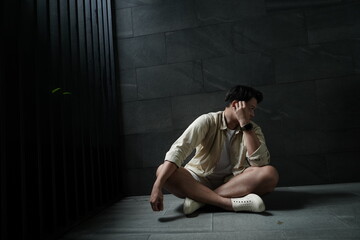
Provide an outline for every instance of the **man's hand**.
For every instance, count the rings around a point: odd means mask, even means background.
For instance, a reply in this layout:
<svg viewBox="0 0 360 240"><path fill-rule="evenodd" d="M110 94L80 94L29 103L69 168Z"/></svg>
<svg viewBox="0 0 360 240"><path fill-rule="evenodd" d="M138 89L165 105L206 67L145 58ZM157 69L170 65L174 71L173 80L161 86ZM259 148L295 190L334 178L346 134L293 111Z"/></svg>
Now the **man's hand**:
<svg viewBox="0 0 360 240"><path fill-rule="evenodd" d="M150 198L150 202L151 206L154 211L162 211L163 209L163 197L162 188L165 183L167 180L174 172L177 168L176 164L166 160L161 166L159 166L157 173L157 178L153 186Z"/></svg>
<svg viewBox="0 0 360 240"><path fill-rule="evenodd" d="M242 127L248 123L249 123L251 119L250 110L247 106L245 101L239 101L234 104L232 108L239 122L241 127Z"/></svg>
<svg viewBox="0 0 360 240"><path fill-rule="evenodd" d="M150 199L150 203L153 210L154 211L162 211L163 209L163 194L161 189L155 186L154 186L151 193Z"/></svg>

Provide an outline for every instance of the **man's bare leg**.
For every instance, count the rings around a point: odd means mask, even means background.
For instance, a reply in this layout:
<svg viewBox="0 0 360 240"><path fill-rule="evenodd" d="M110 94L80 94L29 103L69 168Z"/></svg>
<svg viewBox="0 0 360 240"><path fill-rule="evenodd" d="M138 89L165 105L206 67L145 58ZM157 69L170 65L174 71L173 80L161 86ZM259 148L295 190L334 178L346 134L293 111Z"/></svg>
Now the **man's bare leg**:
<svg viewBox="0 0 360 240"><path fill-rule="evenodd" d="M164 187L166 190L178 197L183 198L187 197L199 202L220 207L227 210L233 210L232 205L230 198L225 197L221 196L202 184L195 180L192 176L186 169L182 168L178 168L168 179L165 184ZM162 165L158 169L158 173L161 169Z"/></svg>
<svg viewBox="0 0 360 240"><path fill-rule="evenodd" d="M221 196L227 198L233 198L242 197L248 194L253 193L260 195L273 191L276 186L278 182L278 175L277 171L274 167L270 166L265 166L261 167L251 167L247 168L244 172L234 177L228 182L222 185L213 191Z"/></svg>
<svg viewBox="0 0 360 240"><path fill-rule="evenodd" d="M179 168L169 177L164 186L165 189L179 198L183 198L187 197L199 202L206 204L217 206L226 210L233 210L231 198L235 198L242 197L251 193L255 193L261 195L272 191L275 187L278 181L278 174L275 168L271 166L266 166L262 167L249 167L242 173L234 177L228 182L218 188L214 191L195 180L187 170L183 168ZM157 172L161 171L162 165L157 170Z"/></svg>

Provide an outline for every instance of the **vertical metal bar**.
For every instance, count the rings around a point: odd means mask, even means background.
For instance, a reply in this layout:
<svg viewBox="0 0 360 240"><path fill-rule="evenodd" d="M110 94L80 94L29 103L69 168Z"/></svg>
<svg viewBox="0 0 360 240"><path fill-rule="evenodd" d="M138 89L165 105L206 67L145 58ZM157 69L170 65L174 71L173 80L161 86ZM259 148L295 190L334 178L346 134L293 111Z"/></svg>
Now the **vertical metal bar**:
<svg viewBox="0 0 360 240"><path fill-rule="evenodd" d="M112 105L115 106L116 104L116 76L115 71L116 73L115 66L115 58L114 52L115 54L114 41L114 36L113 31L114 27L113 24L112 11L112 7L111 0L106 0L107 2L108 21L109 31L109 38L110 58L110 71L111 89Z"/></svg>
<svg viewBox="0 0 360 240"><path fill-rule="evenodd" d="M87 41L86 43L85 20L85 13L84 0L77 0L78 31L79 47L79 84L81 92L79 93L80 109L80 116L82 124L81 129L81 137L80 150L79 154L80 160L78 166L78 171L81 172L82 176L79 176L83 179L79 179L80 187L82 187L82 203L83 208L82 211L84 215L89 207L88 199L87 194L88 188L86 180L87 173L85 155L85 151L86 139L85 133L87 126L87 121L86 123L87 115L87 109L84 107L86 103L85 102L86 96L87 96L85 87L87 79L87 58L86 49Z"/></svg>
<svg viewBox="0 0 360 240"><path fill-rule="evenodd" d="M40 130L41 122L44 115L43 110L44 110L42 101L44 101L43 93L42 80L45 79L44 72L46 71L41 71L42 62L45 57L44 53L46 48L47 37L46 31L48 27L47 24L48 23L47 16L47 0L37 0L36 3L36 24L37 28L36 30L37 42L35 47L37 52L36 57L36 78L38 79L36 89L36 102L37 106L40 106L37 114L36 127L39 131L36 136L37 154L37 164L38 174L37 178L38 192L38 204L37 204L39 216L39 239L44 239L44 222L43 199L43 167L42 160L44 156L43 155L42 141L44 141L42 131L44 130Z"/></svg>
<svg viewBox="0 0 360 240"><path fill-rule="evenodd" d="M107 8L107 2L106 0L102 0L103 20L104 28L103 26L104 34L104 44L105 66L104 73L105 78L104 81L105 95L105 99L104 104L105 102L106 106L104 113L104 120L108 126L109 120L107 116L110 112L109 110L110 104L109 98L110 96L110 90L111 90L109 85L110 69L109 46L108 18L107 15L108 15ZM107 159L105 167L107 174L107 183L108 187L107 189L108 193L107 196L108 196L107 200L113 199L112 198L113 192L112 194L113 185L112 178L113 180L112 171L112 166L111 164L112 162L108 153L108 144L104 146L104 158ZM110 134L108 130L107 135L108 138Z"/></svg>
<svg viewBox="0 0 360 240"><path fill-rule="evenodd" d="M51 98L49 112L50 110L50 138L51 170L52 199L53 227L52 232L56 232L56 229L59 224L57 207L58 205L58 194L57 175L57 171L56 167L59 154L57 147L57 135L56 137L57 129L56 122L55 122L57 114L56 113L57 109L53 109L56 104L56 98ZM49 19L50 23L49 28L50 32L50 43L51 65L51 73L50 80L52 88L57 88L58 86L59 71L58 66L59 65L58 58L60 49L59 36L59 17L58 0L49 0Z"/></svg>
<svg viewBox="0 0 360 240"><path fill-rule="evenodd" d="M103 106L101 113L101 121L106 127L106 123L104 120L106 117L106 78L105 52L104 39L104 25L103 6L101 0L97 0L98 18L98 34L99 50L100 72L100 79L101 89L99 99ZM107 198L106 194L108 193L107 189L108 185L106 181L107 175L106 173L105 162L104 144L103 143L99 152L99 157L101 160L101 164L99 169L100 173L100 181L102 192L101 198L101 202L105 202ZM103 139L105 142L105 136Z"/></svg>
<svg viewBox="0 0 360 240"><path fill-rule="evenodd" d="M6 134L6 142L8 140L7 151L11 153L11 159L8 154L6 161L7 169L7 194L6 192L7 200L7 223L9 228L15 226L17 227L18 231L11 234L13 238L21 239L23 235L23 203L21 198L23 193L21 172L22 174L21 150L20 109L21 109L20 96L21 92L19 87L20 81L19 57L21 56L19 39L19 28L21 17L13 15L15 13L21 14L21 5L19 1L11 1L11 3L8 2L4 19L8 21L10 28L4 29L6 33L6 48L5 55L7 59L6 68L6 97L10 106L6 106L4 116L7 116L7 121L6 125L7 129Z"/></svg>
<svg viewBox="0 0 360 240"><path fill-rule="evenodd" d="M118 90L116 80L116 65L115 56L114 37L117 36L113 34L114 29L113 16L113 8L111 0L107 0L107 4L109 28L109 37L110 59L110 77L111 95L110 93L111 99L110 103L111 109L111 117L109 118L112 126L116 127L116 130L111 137L110 152L112 159L114 167L112 168L114 173L114 186L118 186L115 188L117 189L116 194L118 194L120 189L120 172L119 159L116 155L114 151L114 146L116 147L117 144L119 144L120 134L120 128L118 127L120 123L119 115L118 110L119 112L118 105L118 98L117 94L116 94Z"/></svg>
<svg viewBox="0 0 360 240"><path fill-rule="evenodd" d="M1 212L0 217L0 239L7 239L7 231L8 227L7 220L6 215L7 217L7 177L6 170L7 166L6 161L7 160L6 155L7 155L6 148L7 150L6 141L6 128L7 130L6 123L6 118L0 118L0 133L1 131L0 138L0 192L1 196L0 201L0 208ZM5 83L6 78L5 69L5 57L2 53L0 56L0 80L1 78L0 85L0 108L6 111L6 106L7 106L6 102L5 91L6 84ZM4 38L0 38L0 47L5 47L5 43ZM6 28L4 29L1 28L1 31L6 31Z"/></svg>
<svg viewBox="0 0 360 240"><path fill-rule="evenodd" d="M96 0L91 0L91 10L92 14L91 18L93 31L92 32L93 45L94 57L94 73L95 79L94 84L95 88L94 91L95 111L94 120L95 120L93 141L94 157L94 166L96 166L94 169L94 188L97 193L95 196L95 201L97 205L101 204L102 193L102 189L100 186L100 167L101 163L99 154L101 146L104 140L103 128L104 124L102 120L102 114L101 109L104 108L104 105L101 98L102 79L100 71L100 59L99 36L98 13L99 11Z"/></svg>
<svg viewBox="0 0 360 240"><path fill-rule="evenodd" d="M109 21L112 18L108 15L111 15L111 10L109 13L108 4L108 0L102 0L103 2L103 8L105 19L104 17L104 22L105 44L105 50L106 58L105 56L106 66L106 87L107 99L106 103L108 107L108 110L112 105L112 101L111 96L112 98L111 89L111 60L112 62L111 56L112 52L110 47L112 39L110 36L111 29L111 25ZM108 170L112 174L109 174L110 178L109 179L109 183L111 187L112 185L112 189L109 189L112 198L114 194L114 176L113 172L114 170L112 165L112 161L111 160L108 164L109 169ZM109 157L109 146L106 147L106 153L108 159ZM107 118L106 121L110 124L111 119ZM111 111L107 111L107 115L111 113ZM110 132L108 133L109 137L110 137Z"/></svg>
<svg viewBox="0 0 360 240"><path fill-rule="evenodd" d="M62 214L64 215L63 218L65 224L69 222L69 218L68 183L68 179L70 175L67 170L68 170L67 163L70 156L71 147L68 143L68 132L71 131L71 126L69 126L69 108L71 108L70 100L71 96L69 95L63 95L61 105L62 109L61 110L62 114L61 115L62 119L61 123L62 135L61 140L62 160L62 172L63 198L64 201L62 205L63 209ZM60 82L63 88L63 91L69 91L70 84L68 79L70 78L70 70L69 66L70 58L70 41L69 18L69 11L68 0L59 1L59 6L60 30L61 62L61 77Z"/></svg>
<svg viewBox="0 0 360 240"><path fill-rule="evenodd" d="M35 96L33 94L36 83L35 79L29 80L28 76L34 76L35 70L34 62L35 58L34 46L36 38L34 34L35 16L35 8L34 0L23 0L20 4L20 22L18 30L20 35L18 42L19 46L18 59L19 69L18 73L19 81L19 113L20 119L19 123L20 129L20 153L21 185L22 229L23 227L22 236L23 240L29 235L35 236L38 234L35 230L38 215L36 207L32 203L37 202L36 194L30 194L38 191L35 181L33 180L36 175L37 170L35 166L36 160L36 148L34 138L36 135L36 129L34 112L36 112ZM35 221L28 221L32 219Z"/></svg>
<svg viewBox="0 0 360 240"><path fill-rule="evenodd" d="M38 205L39 209L39 217L40 239L44 239L51 235L53 231L55 223L54 222L53 211L54 205L52 199L54 186L52 184L52 171L53 161L51 157L50 140L51 125L50 122L50 102L49 93L51 89L51 82L48 80L51 79L50 44L50 35L49 31L50 27L50 8L48 0L37 0L37 46L36 44L37 54L36 64L37 78L39 82L37 87L38 95L37 93L38 101L37 106L39 106L38 119L37 123L39 132L37 133L38 139L38 166L39 172L37 180L38 182L39 193L38 197L39 201Z"/></svg>
<svg viewBox="0 0 360 240"><path fill-rule="evenodd" d="M23 64L24 58L26 57L24 52L25 48L24 38L18 38L19 49L17 53L18 61L18 89L19 95L18 99L19 103L19 113L18 111L19 117L19 149L20 157L19 161L20 179L20 192L21 190L20 197L21 201L20 205L21 213L21 224L20 231L21 235L20 238L23 239L25 238L26 227L26 201L28 200L26 194L26 178L25 180L26 174L26 166L24 148L25 148L24 118L24 113L25 109L24 107L23 90L23 86L22 79L26 73L24 75L25 70ZM21 31L25 31L22 27L24 23L24 18L26 15L25 11L24 2L20 2L20 22L18 30L18 34L22 36L22 35L26 36L26 40L28 40L26 35Z"/></svg>
<svg viewBox="0 0 360 240"><path fill-rule="evenodd" d="M77 18L77 1L69 1L69 11L70 45L70 53L71 61L70 59L71 70L72 90L77 97L77 101L72 104L72 126L73 124L72 133L72 142L73 146L72 163L73 172L72 170L73 178L73 206L71 213L75 220L79 215L79 207L78 180L79 176L77 170L77 155L76 155L79 150L76 146L79 146L80 133L77 129L79 121L78 111L80 111L78 100L80 89L78 86L79 84L79 55L78 34L77 27L78 23Z"/></svg>
<svg viewBox="0 0 360 240"><path fill-rule="evenodd" d="M94 60L93 43L92 34L91 9L91 4L90 0L84 0L85 12L85 34L87 45L86 44L87 60L87 74L86 97L92 107L86 106L89 116L87 119L88 123L86 135L87 136L86 149L86 157L87 161L85 166L88 168L87 182L90 186L87 193L90 206L91 210L94 206L94 202L95 194L93 187L94 170L93 147L93 136L94 132L93 129L95 124L94 120L95 116L94 111L95 104L93 95L95 83L94 72Z"/></svg>

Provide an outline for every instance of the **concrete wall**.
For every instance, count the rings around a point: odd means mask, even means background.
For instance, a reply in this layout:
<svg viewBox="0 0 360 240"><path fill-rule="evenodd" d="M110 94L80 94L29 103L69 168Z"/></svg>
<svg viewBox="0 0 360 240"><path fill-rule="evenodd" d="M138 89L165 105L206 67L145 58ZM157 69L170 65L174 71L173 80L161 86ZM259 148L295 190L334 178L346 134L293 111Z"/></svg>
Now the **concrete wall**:
<svg viewBox="0 0 360 240"><path fill-rule="evenodd" d="M272 164L278 168L281 177L280 186L359 181L360 155L358 137L360 130L360 105L359 101L360 73L360 5L357 1L321 0L308 1L282 0L177 0L115 0L118 52L120 75L119 84L122 96L124 122L125 159L127 194L150 194L156 167L163 162L166 151L186 127L200 114L223 109L223 101L226 90L235 84L247 84L264 92L264 102L259 105L255 121L263 128L272 157Z"/></svg>

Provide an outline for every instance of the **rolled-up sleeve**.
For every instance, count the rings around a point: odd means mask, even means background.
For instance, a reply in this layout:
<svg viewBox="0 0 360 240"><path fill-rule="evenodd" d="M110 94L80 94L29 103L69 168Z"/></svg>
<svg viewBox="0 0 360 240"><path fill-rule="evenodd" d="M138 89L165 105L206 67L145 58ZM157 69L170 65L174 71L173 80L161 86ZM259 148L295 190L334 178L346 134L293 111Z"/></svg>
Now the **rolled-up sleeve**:
<svg viewBox="0 0 360 240"><path fill-rule="evenodd" d="M165 160L172 162L179 167L184 163L184 161L201 142L206 134L209 125L206 115L202 115L195 120L184 132L173 144L168 151L165 156Z"/></svg>
<svg viewBox="0 0 360 240"><path fill-rule="evenodd" d="M266 145L264 136L259 126L256 126L254 129L255 133L258 138L260 142L260 146L250 155L249 156L247 152L246 155L246 157L248 161L248 163L252 166L261 166L268 165L270 162L270 154Z"/></svg>

